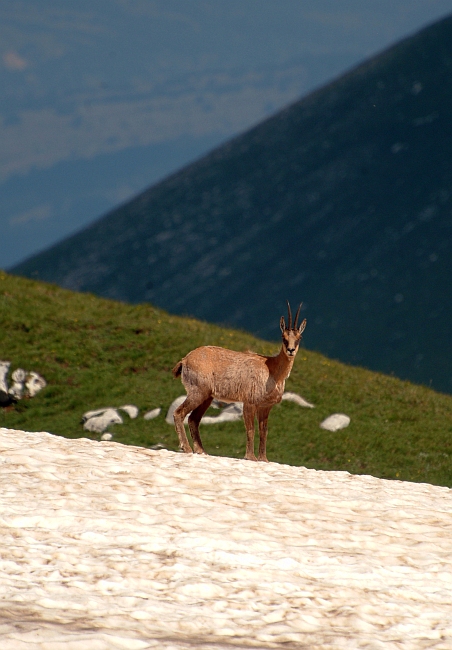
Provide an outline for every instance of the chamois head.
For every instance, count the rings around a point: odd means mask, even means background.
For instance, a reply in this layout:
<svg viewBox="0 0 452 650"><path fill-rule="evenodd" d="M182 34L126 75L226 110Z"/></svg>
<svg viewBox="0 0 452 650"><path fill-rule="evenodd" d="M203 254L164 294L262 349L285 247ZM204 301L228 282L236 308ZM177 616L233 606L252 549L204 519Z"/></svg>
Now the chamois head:
<svg viewBox="0 0 452 650"><path fill-rule="evenodd" d="M300 326L297 327L297 323L302 303L299 306L295 318L294 323L292 328L292 315L289 302L287 300L288 312L288 323L287 327L283 316L281 317L280 326L282 334L283 348L284 353L289 357L295 357L296 353L297 353L302 334L306 326L306 319L304 319Z"/></svg>

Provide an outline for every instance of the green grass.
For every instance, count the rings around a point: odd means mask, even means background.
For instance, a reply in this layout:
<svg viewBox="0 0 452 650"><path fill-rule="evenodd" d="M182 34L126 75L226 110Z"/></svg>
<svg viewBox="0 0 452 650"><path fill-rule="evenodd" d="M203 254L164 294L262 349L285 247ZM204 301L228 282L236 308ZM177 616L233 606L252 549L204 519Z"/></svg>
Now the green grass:
<svg viewBox="0 0 452 650"><path fill-rule="evenodd" d="M279 345L259 340L243 332L218 327L192 319L175 317L149 305L130 305L64 290L55 286L8 275L0 271L0 359L12 361L12 369L19 367L40 372L49 385L34 398L21 400L16 405L0 410L0 426L31 431L46 431L72 438L83 437L99 438L83 431L80 418L86 410L129 403L138 405L141 415L133 421L124 413L124 424L111 427L116 442L150 447L160 442L168 449L176 450L178 441L173 427L165 423L164 416L171 401L184 392L181 383L170 375L172 366L190 350L204 344L220 345L238 350L252 349L262 353L277 353ZM285 389L299 393L315 404L316 409L305 409L286 401L272 410L269 423L268 458L273 461L325 470L341 470L380 477L452 486L452 397L384 375L332 361L317 353L301 349ZM200 427L207 453L240 458L245 454L245 435L243 422ZM351 417L350 427L334 433L320 429L319 423L333 412L344 412ZM153 421L145 421L141 416L146 410L162 406L162 414ZM279 325L275 320L275 336Z"/></svg>

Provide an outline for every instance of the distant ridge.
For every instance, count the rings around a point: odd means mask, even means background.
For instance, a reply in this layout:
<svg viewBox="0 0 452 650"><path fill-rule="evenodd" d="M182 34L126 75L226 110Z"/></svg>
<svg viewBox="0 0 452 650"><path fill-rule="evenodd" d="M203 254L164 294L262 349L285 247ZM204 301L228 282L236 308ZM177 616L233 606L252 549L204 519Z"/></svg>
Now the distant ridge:
<svg viewBox="0 0 452 650"><path fill-rule="evenodd" d="M10 270L14 273L54 282L66 287L132 302L148 301L173 312L238 326L268 338L276 339L275 318L284 310L284 300L303 301L308 324L305 336L306 346L340 359L431 385L438 390L452 392L451 345L452 300L452 16L407 39L221 147L112 212L84 230Z"/></svg>

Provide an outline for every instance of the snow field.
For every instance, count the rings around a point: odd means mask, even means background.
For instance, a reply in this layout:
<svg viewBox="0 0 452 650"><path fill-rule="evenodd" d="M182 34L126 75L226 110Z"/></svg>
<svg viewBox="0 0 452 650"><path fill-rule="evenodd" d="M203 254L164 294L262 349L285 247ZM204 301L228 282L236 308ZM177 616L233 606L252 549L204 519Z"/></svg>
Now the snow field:
<svg viewBox="0 0 452 650"><path fill-rule="evenodd" d="M0 428L0 647L4 650L81 650L219 648L289 648L442 649L452 649L452 500L449 488L384 480L340 472L325 472L290 466L150 450L82 439L70 440L43 432L30 433Z"/></svg>

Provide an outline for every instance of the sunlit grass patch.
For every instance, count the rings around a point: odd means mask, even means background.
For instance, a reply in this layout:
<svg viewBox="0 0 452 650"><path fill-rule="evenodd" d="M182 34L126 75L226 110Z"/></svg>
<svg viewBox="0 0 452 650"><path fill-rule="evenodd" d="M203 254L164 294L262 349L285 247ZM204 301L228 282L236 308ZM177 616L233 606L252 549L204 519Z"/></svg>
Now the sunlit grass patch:
<svg viewBox="0 0 452 650"><path fill-rule="evenodd" d="M97 437L82 431L81 416L87 410L130 403L140 407L140 416L133 420L123 413L124 424L110 428L116 442L150 447L157 444L176 451L178 442L174 429L163 419L172 400L184 392L180 381L172 378L171 369L177 361L195 347L208 344L240 350L252 349L261 353L277 353L280 344L259 340L244 332L222 328L188 318L178 318L146 304L130 305L64 290L55 286L23 279L0 272L0 358L12 361L12 369L19 367L40 372L49 385L34 398L0 411L0 426L34 431L43 430L68 437ZM273 461L325 470L342 470L394 479L428 482L452 486L452 397L384 375L346 365L301 348L285 388L300 394L316 406L312 410L287 402L274 406L269 421L268 458ZM200 426L207 453L242 458L246 447L243 422ZM345 413L351 418L351 426L336 432L324 431L318 424L335 411ZM147 422L141 415L158 406L162 407L161 416ZM275 338L279 330L275 321Z"/></svg>

